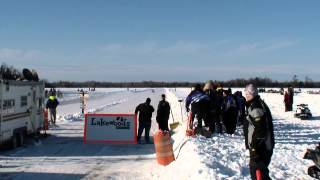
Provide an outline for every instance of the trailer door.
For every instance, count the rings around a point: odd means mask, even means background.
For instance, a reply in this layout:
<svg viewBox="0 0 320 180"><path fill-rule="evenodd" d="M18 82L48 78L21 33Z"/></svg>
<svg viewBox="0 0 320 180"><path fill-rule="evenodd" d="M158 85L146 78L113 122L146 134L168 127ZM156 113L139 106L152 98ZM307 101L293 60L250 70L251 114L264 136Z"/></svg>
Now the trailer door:
<svg viewBox="0 0 320 180"><path fill-rule="evenodd" d="M37 130L36 120L37 110L36 92L36 90L35 86L32 86L31 91L31 103L30 110L31 116L30 114L31 119L29 120L31 120L31 124L33 133L35 133Z"/></svg>
<svg viewBox="0 0 320 180"><path fill-rule="evenodd" d="M3 94L2 90L3 86L1 79L0 81L0 144L1 144L3 139L2 134L2 127L3 113L3 109L2 111L3 105Z"/></svg>

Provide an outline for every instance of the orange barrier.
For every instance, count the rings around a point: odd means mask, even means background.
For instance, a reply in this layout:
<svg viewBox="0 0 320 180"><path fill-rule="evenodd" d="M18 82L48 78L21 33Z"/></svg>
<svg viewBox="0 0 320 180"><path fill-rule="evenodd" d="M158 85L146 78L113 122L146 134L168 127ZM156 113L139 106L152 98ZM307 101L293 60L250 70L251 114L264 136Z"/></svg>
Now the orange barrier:
<svg viewBox="0 0 320 180"><path fill-rule="evenodd" d="M48 116L48 110L46 109L43 110L44 114L44 123L43 130L48 130L49 129Z"/></svg>
<svg viewBox="0 0 320 180"><path fill-rule="evenodd" d="M160 165L165 165L163 166L170 164L171 162L175 160L175 159L172 146L171 141L170 133L168 132L158 131L158 132L154 134L154 141L156 153L157 161Z"/></svg>

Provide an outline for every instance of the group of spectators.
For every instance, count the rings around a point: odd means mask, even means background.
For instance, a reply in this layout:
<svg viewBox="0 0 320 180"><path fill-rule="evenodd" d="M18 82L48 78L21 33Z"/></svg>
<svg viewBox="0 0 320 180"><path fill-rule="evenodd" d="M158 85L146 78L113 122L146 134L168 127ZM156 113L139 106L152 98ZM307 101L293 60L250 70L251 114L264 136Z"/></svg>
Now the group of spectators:
<svg viewBox="0 0 320 180"><path fill-rule="evenodd" d="M250 160L249 164L250 168L250 172L252 179L270 179L269 174L268 166L271 160L275 143L274 139L273 120L270 110L266 103L261 99L255 86L251 84L247 85L245 89L245 96L242 96L242 92L238 91L233 94L230 88L224 91L222 87L215 87L212 81L208 81L203 88L198 83L186 98L186 110L190 112L191 120L189 125L191 130L193 127L193 122L196 116L198 121L195 128L195 133L201 133L203 129L202 126L202 120L205 126L213 133L216 131L220 133L224 131L229 134L233 134L235 132L237 124L242 125L245 138L245 145L250 153Z"/></svg>
<svg viewBox="0 0 320 180"><path fill-rule="evenodd" d="M270 109L258 94L258 89L252 84L247 85L244 91L244 97L241 91L234 92L233 94L230 88L226 90L219 86L215 86L212 81L208 81L203 87L199 84L197 84L186 98L186 111L189 112L191 121L188 125L190 129L194 129L194 133L201 133L203 129L207 129L212 133L220 133L225 132L232 135L235 132L237 124L242 125L245 139L245 145L250 153L250 163L249 161L250 172L252 179L270 179L269 174L268 166L271 160L275 143L274 138L273 121ZM135 113L139 115L138 143L141 143L141 136L144 129L145 131L145 139L146 143L150 143L149 136L151 125L151 119L154 108L150 105L151 99L147 98L145 103L139 104L136 108ZM159 125L159 130L168 131L168 121L170 113L170 104L165 100L165 96L163 93L162 98L158 105L157 114L156 119ZM196 123L193 121L197 119Z"/></svg>
<svg viewBox="0 0 320 180"><path fill-rule="evenodd" d="M208 81L203 87L199 84L196 84L194 88L186 98L186 111L190 112L191 120L189 124L189 129L195 129L195 133L203 130L203 121L205 126L211 134L215 132L220 133L225 132L229 134L233 134L236 129L236 125L239 124L240 125L244 123L245 115L245 99L242 95L241 91L234 92L233 94L231 89L224 90L221 86L215 86L212 81ZM197 120L196 128L193 127L195 116Z"/></svg>

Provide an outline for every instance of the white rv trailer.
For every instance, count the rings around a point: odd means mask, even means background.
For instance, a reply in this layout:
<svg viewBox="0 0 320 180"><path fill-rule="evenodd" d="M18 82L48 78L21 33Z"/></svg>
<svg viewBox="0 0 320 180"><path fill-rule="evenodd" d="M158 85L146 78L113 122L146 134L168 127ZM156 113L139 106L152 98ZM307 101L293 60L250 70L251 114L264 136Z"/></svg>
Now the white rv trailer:
<svg viewBox="0 0 320 180"><path fill-rule="evenodd" d="M0 80L0 141L0 145L5 144L3 143L11 142L14 148L23 144L25 135L34 134L39 133L43 127L44 121L43 107L44 109L44 82L22 81Z"/></svg>

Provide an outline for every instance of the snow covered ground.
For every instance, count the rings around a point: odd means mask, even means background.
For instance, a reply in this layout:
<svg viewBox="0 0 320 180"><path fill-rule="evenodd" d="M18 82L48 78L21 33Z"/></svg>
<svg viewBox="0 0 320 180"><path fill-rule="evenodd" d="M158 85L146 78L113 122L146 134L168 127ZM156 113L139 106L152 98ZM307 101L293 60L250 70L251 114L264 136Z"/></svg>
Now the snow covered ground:
<svg viewBox="0 0 320 180"><path fill-rule="evenodd" d="M161 94L165 93L171 105L174 119L181 122L172 138L176 161L165 167L158 165L155 158L154 145L150 144L138 145L83 144L83 118L80 114L79 96L76 89L60 89L66 95L61 99L61 104L58 109L58 126L50 129L48 133L52 135L47 138L41 139L40 143L32 143L20 148L0 153L0 164L4 167L0 167L0 179L250 179L248 164L249 158L245 149L242 129L238 128L234 135L214 134L210 139L200 136L189 138L185 136L187 114L186 114L183 101L180 105L179 99L184 99L190 91L190 88L165 89L131 89L115 88L111 89L97 89L93 92L89 92L88 103L88 112L105 113L133 113L136 105L145 101L146 97L153 99L151 103L156 109ZM307 167L311 165L311 161L302 159L306 148L313 148L320 140L320 95L307 94L304 88L301 93L296 95L294 105L304 102L309 105L314 117L312 120L300 120L293 117L293 112L284 112L283 95L262 93L261 97L267 102L272 112L274 120L276 144L270 167L270 176L274 179L311 179L306 173ZM157 130L154 112L151 135ZM174 121L171 116L170 122Z"/></svg>

